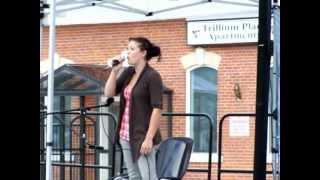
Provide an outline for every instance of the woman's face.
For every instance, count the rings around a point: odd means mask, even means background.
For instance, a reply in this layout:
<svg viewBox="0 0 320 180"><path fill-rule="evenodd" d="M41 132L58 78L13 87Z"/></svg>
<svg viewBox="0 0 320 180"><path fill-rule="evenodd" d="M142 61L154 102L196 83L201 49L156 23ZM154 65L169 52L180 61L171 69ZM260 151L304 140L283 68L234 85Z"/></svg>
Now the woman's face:
<svg viewBox="0 0 320 180"><path fill-rule="evenodd" d="M146 54L146 50L140 50L139 45L139 43L135 41L129 41L128 48L128 64L131 65L135 65L142 61L144 61L145 56Z"/></svg>

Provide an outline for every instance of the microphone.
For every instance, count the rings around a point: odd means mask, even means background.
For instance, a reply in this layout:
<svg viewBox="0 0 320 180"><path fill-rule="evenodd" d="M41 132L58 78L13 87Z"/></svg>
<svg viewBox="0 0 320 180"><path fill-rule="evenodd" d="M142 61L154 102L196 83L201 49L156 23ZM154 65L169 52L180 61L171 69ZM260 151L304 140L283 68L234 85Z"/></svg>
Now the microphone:
<svg viewBox="0 0 320 180"><path fill-rule="evenodd" d="M125 59L119 59L121 60L115 59L113 61L112 59L111 67L114 67L123 62Z"/></svg>
<svg viewBox="0 0 320 180"><path fill-rule="evenodd" d="M120 57L120 59L114 59L106 63L110 66L111 68L112 66L112 68L125 61L128 59L128 52L126 51L122 51Z"/></svg>
<svg viewBox="0 0 320 180"><path fill-rule="evenodd" d="M109 106L114 102L114 98L112 97L108 98L107 99L105 105L105 106Z"/></svg>
<svg viewBox="0 0 320 180"><path fill-rule="evenodd" d="M90 149L103 150L105 149L103 148L105 147L96 145L88 144Z"/></svg>

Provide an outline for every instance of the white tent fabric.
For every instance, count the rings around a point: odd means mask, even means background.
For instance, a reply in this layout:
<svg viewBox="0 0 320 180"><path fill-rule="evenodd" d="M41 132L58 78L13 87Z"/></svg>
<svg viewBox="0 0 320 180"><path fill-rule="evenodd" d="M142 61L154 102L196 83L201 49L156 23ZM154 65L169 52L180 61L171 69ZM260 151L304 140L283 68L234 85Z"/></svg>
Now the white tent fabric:
<svg viewBox="0 0 320 180"><path fill-rule="evenodd" d="M181 18L191 19L196 18L201 18L205 17L210 19L219 18L252 17L258 17L258 0L215 0L211 2L207 0L130 0L56 0L56 24L59 25L84 24L109 23L114 23L138 21L144 21L161 20ZM44 18L44 24L48 25L48 19ZM152 13L152 16L145 16L149 13Z"/></svg>

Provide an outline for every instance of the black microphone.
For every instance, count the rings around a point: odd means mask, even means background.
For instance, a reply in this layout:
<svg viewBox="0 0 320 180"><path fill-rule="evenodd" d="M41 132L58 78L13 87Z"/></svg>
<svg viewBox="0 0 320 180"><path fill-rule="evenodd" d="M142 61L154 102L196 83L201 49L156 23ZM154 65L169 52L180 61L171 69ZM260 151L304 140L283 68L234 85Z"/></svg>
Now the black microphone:
<svg viewBox="0 0 320 180"><path fill-rule="evenodd" d="M103 148L105 147L96 145L88 144L90 149L103 150L105 149Z"/></svg>
<svg viewBox="0 0 320 180"><path fill-rule="evenodd" d="M120 59L113 59L111 63L111 67L114 67L123 62L128 58L128 52L126 51L122 51L120 57Z"/></svg>
<svg viewBox="0 0 320 180"><path fill-rule="evenodd" d="M122 58L120 60L116 59L111 60L108 62L107 63L106 69L110 68L111 67L112 68L118 65L124 61L126 60Z"/></svg>
<svg viewBox="0 0 320 180"><path fill-rule="evenodd" d="M114 98L112 97L108 98L107 99L105 105L105 106L109 106L110 105L114 102Z"/></svg>
<svg viewBox="0 0 320 180"><path fill-rule="evenodd" d="M114 67L123 62L125 59L119 59L121 60L115 59L113 60L112 61L112 67Z"/></svg>

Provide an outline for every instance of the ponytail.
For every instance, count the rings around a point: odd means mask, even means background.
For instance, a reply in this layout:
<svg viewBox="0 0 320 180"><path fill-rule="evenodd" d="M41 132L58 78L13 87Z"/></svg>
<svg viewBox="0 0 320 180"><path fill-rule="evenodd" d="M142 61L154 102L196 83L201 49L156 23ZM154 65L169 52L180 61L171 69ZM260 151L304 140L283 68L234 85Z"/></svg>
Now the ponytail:
<svg viewBox="0 0 320 180"><path fill-rule="evenodd" d="M141 37L133 37L129 38L129 41L134 41L139 43L139 48L142 50L146 50L146 57L145 57L147 61L151 60L151 58L156 57L158 57L158 61L160 61L161 57L161 51L160 47L155 45L148 40L147 38Z"/></svg>

